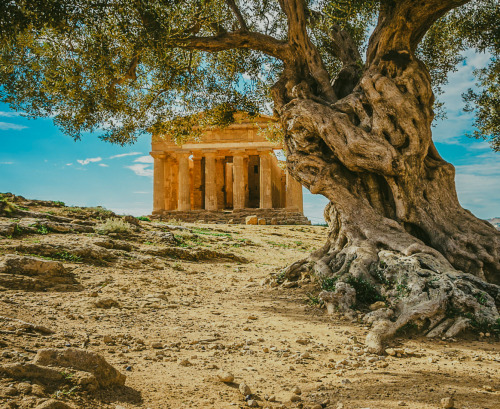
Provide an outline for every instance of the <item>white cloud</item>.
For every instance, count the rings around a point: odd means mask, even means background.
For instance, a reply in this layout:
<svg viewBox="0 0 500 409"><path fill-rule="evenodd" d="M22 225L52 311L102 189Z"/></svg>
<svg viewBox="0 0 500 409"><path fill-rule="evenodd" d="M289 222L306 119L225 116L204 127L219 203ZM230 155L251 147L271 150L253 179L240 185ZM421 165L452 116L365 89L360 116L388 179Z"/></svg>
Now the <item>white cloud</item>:
<svg viewBox="0 0 500 409"><path fill-rule="evenodd" d="M140 155L143 153L141 152L129 152L131 153L126 153L114 155L108 158L110 159L121 158L121 157L132 156Z"/></svg>
<svg viewBox="0 0 500 409"><path fill-rule="evenodd" d="M124 167L127 168L133 171L136 175L141 176L152 177L153 175L153 169L149 168L149 164L137 164L133 165Z"/></svg>
<svg viewBox="0 0 500 409"><path fill-rule="evenodd" d="M101 157L97 157L95 158L89 158L82 160L78 160L76 161L82 165L86 165L90 163L103 161Z"/></svg>
<svg viewBox="0 0 500 409"><path fill-rule="evenodd" d="M21 113L17 112L0 111L0 117L12 118L21 116Z"/></svg>
<svg viewBox="0 0 500 409"><path fill-rule="evenodd" d="M4 161L0 162L1 165L11 165L15 162L9 161Z"/></svg>
<svg viewBox="0 0 500 409"><path fill-rule="evenodd" d="M15 124L13 123L4 122L0 122L0 130L22 130L28 128L27 126Z"/></svg>
<svg viewBox="0 0 500 409"><path fill-rule="evenodd" d="M74 164L72 163L67 163L66 166L71 166Z"/></svg>
<svg viewBox="0 0 500 409"><path fill-rule="evenodd" d="M142 156L134 160L134 162L145 163L154 163L154 158L150 156Z"/></svg>
<svg viewBox="0 0 500 409"><path fill-rule="evenodd" d="M462 111L465 105L461 95L466 92L469 88L476 89L475 83L476 79L473 73L474 69L486 66L491 56L490 54L478 53L471 49L465 52L466 62L457 67L457 71L449 74L449 83L443 87L444 93L437 98L443 103L448 117L443 121L438 121L433 131L433 137L434 141L441 143L457 145L462 145L460 139L465 134L464 130L470 130L474 121L474 114Z"/></svg>
<svg viewBox="0 0 500 409"><path fill-rule="evenodd" d="M109 167L109 165L102 163L103 164L99 164L98 166L105 167Z"/></svg>
<svg viewBox="0 0 500 409"><path fill-rule="evenodd" d="M484 218L488 218L495 217L500 215L500 189L498 189L500 177L500 162L494 157L495 153L484 154L481 163L476 163L458 166L456 166L456 183L457 191L461 204L466 208L473 209L475 214L479 217Z"/></svg>

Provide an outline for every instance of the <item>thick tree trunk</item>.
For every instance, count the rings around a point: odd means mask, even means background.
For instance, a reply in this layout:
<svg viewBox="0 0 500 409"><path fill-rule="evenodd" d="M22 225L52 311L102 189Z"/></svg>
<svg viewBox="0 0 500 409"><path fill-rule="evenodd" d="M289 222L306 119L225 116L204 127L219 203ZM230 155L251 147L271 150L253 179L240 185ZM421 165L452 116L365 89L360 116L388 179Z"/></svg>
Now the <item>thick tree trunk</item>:
<svg viewBox="0 0 500 409"><path fill-rule="evenodd" d="M326 245L307 259L291 266L284 272L287 280L297 280L303 272L313 272L321 280L337 281L336 289L322 294L323 299L352 315L351 304L355 304L353 286L359 301L374 301L378 298L386 300L386 307L366 315L364 319L374 325L367 342L374 350L380 350L384 340L404 325L412 322L429 331L430 336L445 334L450 337L471 325L498 325L500 297L500 234L488 223L478 219L460 206L455 190L453 166L440 157L432 141L431 129L433 98L429 76L426 67L407 51L391 51L371 59L358 84L350 94L334 103L329 103L314 95L314 82L290 77L275 86L275 99L286 134L288 171L313 193L325 195L331 202L324 211L331 230Z"/></svg>

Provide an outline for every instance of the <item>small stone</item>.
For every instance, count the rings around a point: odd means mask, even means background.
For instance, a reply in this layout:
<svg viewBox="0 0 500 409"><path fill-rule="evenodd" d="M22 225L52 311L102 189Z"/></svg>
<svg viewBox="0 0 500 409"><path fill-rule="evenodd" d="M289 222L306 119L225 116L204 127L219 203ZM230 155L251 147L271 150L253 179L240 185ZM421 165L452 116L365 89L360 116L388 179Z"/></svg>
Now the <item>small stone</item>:
<svg viewBox="0 0 500 409"><path fill-rule="evenodd" d="M276 397L273 395L271 395L267 400L270 402L274 402L276 401Z"/></svg>
<svg viewBox="0 0 500 409"><path fill-rule="evenodd" d="M103 342L106 344L110 344L114 343L113 337L109 335L105 335L104 337L103 335Z"/></svg>
<svg viewBox="0 0 500 409"><path fill-rule="evenodd" d="M250 407L258 407L258 403L254 399L250 399L248 400L247 401L247 406Z"/></svg>
<svg viewBox="0 0 500 409"><path fill-rule="evenodd" d="M18 390L15 388L11 386L9 386L2 389L2 393L7 396L14 396L18 394Z"/></svg>
<svg viewBox="0 0 500 409"><path fill-rule="evenodd" d="M407 406L407 403L403 401L399 401L398 404L398 406Z"/></svg>
<svg viewBox="0 0 500 409"><path fill-rule="evenodd" d="M251 391L248 385L244 384L246 383L241 383L239 386L239 390L242 395L244 396L251 395Z"/></svg>
<svg viewBox="0 0 500 409"><path fill-rule="evenodd" d="M115 307L119 307L119 303L115 300L111 298L104 298L95 302L94 305L98 308L108 309L111 308Z"/></svg>
<svg viewBox="0 0 500 409"><path fill-rule="evenodd" d="M396 355L396 351L392 348L389 348L385 350L386 354L391 356L395 356Z"/></svg>
<svg viewBox="0 0 500 409"><path fill-rule="evenodd" d="M489 385L483 385L482 389L483 388L486 391L490 392L494 392L495 391L493 387Z"/></svg>
<svg viewBox="0 0 500 409"><path fill-rule="evenodd" d="M302 359L310 359L311 357L310 353L309 352L305 352L301 354L300 357Z"/></svg>
<svg viewBox="0 0 500 409"><path fill-rule="evenodd" d="M180 365L185 367L190 366L192 365L189 360L185 359L183 359L178 361L179 365Z"/></svg>
<svg viewBox="0 0 500 409"><path fill-rule="evenodd" d="M454 408L454 399L451 397L441 398L441 408L446 409L450 409Z"/></svg>
<svg viewBox="0 0 500 409"><path fill-rule="evenodd" d="M22 382L18 384L17 383L16 387L18 391L24 394L30 394L32 389L32 385L29 383L26 382Z"/></svg>
<svg viewBox="0 0 500 409"><path fill-rule="evenodd" d="M246 318L249 320L257 320L258 318L258 317L254 315L250 315Z"/></svg>
<svg viewBox="0 0 500 409"><path fill-rule="evenodd" d="M262 349L264 353L269 353L269 351L270 351L268 347L263 347Z"/></svg>
<svg viewBox="0 0 500 409"><path fill-rule="evenodd" d="M312 406L311 409L323 409L323 406L320 404L316 404Z"/></svg>
<svg viewBox="0 0 500 409"><path fill-rule="evenodd" d="M258 224L261 225L266 225L266 220L262 218L260 219L258 219Z"/></svg>
<svg viewBox="0 0 500 409"><path fill-rule="evenodd" d="M232 373L224 371L221 372L217 374L219 375L217 375L220 381L226 383L230 383L234 381L234 376Z"/></svg>
<svg viewBox="0 0 500 409"><path fill-rule="evenodd" d="M155 342L151 344L151 347L154 349L163 349L163 344L160 342Z"/></svg>
<svg viewBox="0 0 500 409"><path fill-rule="evenodd" d="M302 345L306 345L310 342L309 341L308 339L303 339L299 338L298 340L297 338L295 342Z"/></svg>
<svg viewBox="0 0 500 409"><path fill-rule="evenodd" d="M376 363L377 367L381 368L385 368L388 367L388 363L383 361L379 361Z"/></svg>
<svg viewBox="0 0 500 409"><path fill-rule="evenodd" d="M299 395L293 394L292 394L290 398L290 402L297 402L301 401L301 397Z"/></svg>
<svg viewBox="0 0 500 409"><path fill-rule="evenodd" d="M292 393L297 394L295 395L300 395L302 393L301 389L297 386L295 386L292 390L291 389Z"/></svg>
<svg viewBox="0 0 500 409"><path fill-rule="evenodd" d="M386 306L385 302L381 301L377 301L369 306L369 307L371 311L375 311L382 308L385 308Z"/></svg>

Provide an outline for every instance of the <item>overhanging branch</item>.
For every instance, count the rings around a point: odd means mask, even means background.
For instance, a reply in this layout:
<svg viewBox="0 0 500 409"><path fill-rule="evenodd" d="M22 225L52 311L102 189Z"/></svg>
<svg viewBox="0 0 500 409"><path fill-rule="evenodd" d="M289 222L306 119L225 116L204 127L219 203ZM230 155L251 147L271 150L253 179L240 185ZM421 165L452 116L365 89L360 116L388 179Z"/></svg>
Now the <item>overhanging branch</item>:
<svg viewBox="0 0 500 409"><path fill-rule="evenodd" d="M279 59L285 61L290 59L290 46L284 41L278 40L270 36L255 32L241 31L225 33L216 36L208 37L198 37L194 36L190 37L177 39L172 42L170 46L186 49L213 52L221 51L230 49L241 48L256 50L261 51L269 55Z"/></svg>

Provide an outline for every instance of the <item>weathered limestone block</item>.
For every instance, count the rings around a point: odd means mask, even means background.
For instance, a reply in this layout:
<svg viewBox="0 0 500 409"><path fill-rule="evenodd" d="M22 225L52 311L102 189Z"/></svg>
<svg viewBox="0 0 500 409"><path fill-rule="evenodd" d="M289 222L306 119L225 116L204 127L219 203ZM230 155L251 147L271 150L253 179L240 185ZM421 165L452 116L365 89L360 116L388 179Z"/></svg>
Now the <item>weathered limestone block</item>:
<svg viewBox="0 0 500 409"><path fill-rule="evenodd" d="M44 290L47 288L51 288L55 290L73 290L80 289L75 285L78 284L73 274L66 269L61 262L40 259L33 257L8 254L0 261L0 286L10 289L20 289L37 291Z"/></svg>
<svg viewBox="0 0 500 409"><path fill-rule="evenodd" d="M258 223L258 217L254 215L252 216L247 216L245 220L245 224L248 225L257 225Z"/></svg>
<svg viewBox="0 0 500 409"><path fill-rule="evenodd" d="M261 218L259 219L258 220L258 224L261 225L266 225L266 220L262 218Z"/></svg>
<svg viewBox="0 0 500 409"><path fill-rule="evenodd" d="M120 386L124 385L126 377L112 366L99 354L89 351L73 348L69 348L61 350L50 348L39 350L33 362L38 365L51 366L70 368L81 371L88 372L94 375L97 381L101 387L105 387L117 385Z"/></svg>

